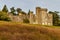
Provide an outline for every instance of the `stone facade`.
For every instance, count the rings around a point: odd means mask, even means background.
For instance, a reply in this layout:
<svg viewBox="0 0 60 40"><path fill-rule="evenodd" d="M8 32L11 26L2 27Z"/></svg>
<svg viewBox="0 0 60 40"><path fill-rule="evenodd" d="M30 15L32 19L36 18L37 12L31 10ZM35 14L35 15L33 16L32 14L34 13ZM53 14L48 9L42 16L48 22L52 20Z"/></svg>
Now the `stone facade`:
<svg viewBox="0 0 60 40"><path fill-rule="evenodd" d="M47 11L49 11L45 8L36 7L36 15L37 19L36 17L37 23L37 24L44 25L53 25L53 15L48 13Z"/></svg>
<svg viewBox="0 0 60 40"><path fill-rule="evenodd" d="M33 24L34 20L33 22L33 13L34 12L30 11L30 20L29 18L30 24Z"/></svg>
<svg viewBox="0 0 60 40"><path fill-rule="evenodd" d="M53 15L48 13L47 11L49 11L45 8L36 7L36 10L35 21L33 21L33 24L37 24L44 25L53 25ZM31 19L30 21L34 19L35 18ZM32 18L32 17L31 16L31 18Z"/></svg>
<svg viewBox="0 0 60 40"><path fill-rule="evenodd" d="M17 22L22 22L23 24L23 19L27 19L26 18L30 21L30 24L34 24L47 25L53 25L53 15L48 13L47 11L49 11L45 8L36 7L36 14L35 14L31 11L30 10L30 14L29 16L26 12L26 14L19 13L19 15L13 15L10 13L9 12L9 17L10 17L12 21Z"/></svg>

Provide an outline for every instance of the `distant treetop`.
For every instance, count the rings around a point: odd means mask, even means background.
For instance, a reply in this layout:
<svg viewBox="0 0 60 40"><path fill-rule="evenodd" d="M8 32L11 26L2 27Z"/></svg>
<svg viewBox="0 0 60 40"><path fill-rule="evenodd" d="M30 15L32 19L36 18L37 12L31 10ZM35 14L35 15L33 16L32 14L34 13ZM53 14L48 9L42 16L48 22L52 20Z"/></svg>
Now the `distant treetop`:
<svg viewBox="0 0 60 40"><path fill-rule="evenodd" d="M2 10L2 11L7 13L8 11L8 9L6 5L5 4Z"/></svg>

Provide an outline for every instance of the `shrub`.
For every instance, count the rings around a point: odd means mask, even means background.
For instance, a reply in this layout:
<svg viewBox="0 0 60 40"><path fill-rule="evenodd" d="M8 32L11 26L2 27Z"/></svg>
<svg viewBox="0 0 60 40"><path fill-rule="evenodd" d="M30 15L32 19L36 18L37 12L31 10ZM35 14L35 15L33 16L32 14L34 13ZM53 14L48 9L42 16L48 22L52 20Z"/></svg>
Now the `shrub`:
<svg viewBox="0 0 60 40"><path fill-rule="evenodd" d="M29 21L26 17L26 19L23 19L23 23L29 23Z"/></svg>
<svg viewBox="0 0 60 40"><path fill-rule="evenodd" d="M9 18L7 13L0 11L0 20L6 21L10 21L10 18Z"/></svg>

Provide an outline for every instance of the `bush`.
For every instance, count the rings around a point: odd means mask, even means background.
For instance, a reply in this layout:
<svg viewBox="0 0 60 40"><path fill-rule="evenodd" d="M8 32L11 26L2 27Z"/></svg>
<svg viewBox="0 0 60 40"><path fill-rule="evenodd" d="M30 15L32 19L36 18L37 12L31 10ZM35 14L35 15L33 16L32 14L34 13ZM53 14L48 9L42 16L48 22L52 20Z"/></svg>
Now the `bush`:
<svg viewBox="0 0 60 40"><path fill-rule="evenodd" d="M26 17L26 19L23 19L23 23L29 23L29 21Z"/></svg>
<svg viewBox="0 0 60 40"><path fill-rule="evenodd" d="M0 20L7 21L11 21L10 18L9 18L7 13L0 11Z"/></svg>

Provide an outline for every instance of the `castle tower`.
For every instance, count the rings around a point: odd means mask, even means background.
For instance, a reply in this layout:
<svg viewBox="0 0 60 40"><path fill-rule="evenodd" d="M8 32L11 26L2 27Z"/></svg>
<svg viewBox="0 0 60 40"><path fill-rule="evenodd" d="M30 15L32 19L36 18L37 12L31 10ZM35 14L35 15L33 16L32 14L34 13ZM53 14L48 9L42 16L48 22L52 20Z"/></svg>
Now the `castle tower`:
<svg viewBox="0 0 60 40"><path fill-rule="evenodd" d="M49 11L45 8L36 7L36 24L45 25L53 25L53 20L52 16L54 16L52 14L48 14L47 11Z"/></svg>
<svg viewBox="0 0 60 40"><path fill-rule="evenodd" d="M34 12L30 11L30 24L33 24L33 13Z"/></svg>
<svg viewBox="0 0 60 40"><path fill-rule="evenodd" d="M40 7L36 7L36 24L40 24L41 26L41 8Z"/></svg>
<svg viewBox="0 0 60 40"><path fill-rule="evenodd" d="M42 21L42 25L47 25L47 9L46 8L42 8L41 11L41 15Z"/></svg>

